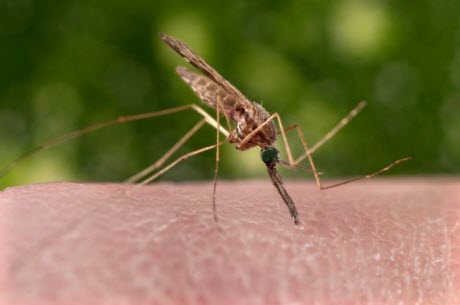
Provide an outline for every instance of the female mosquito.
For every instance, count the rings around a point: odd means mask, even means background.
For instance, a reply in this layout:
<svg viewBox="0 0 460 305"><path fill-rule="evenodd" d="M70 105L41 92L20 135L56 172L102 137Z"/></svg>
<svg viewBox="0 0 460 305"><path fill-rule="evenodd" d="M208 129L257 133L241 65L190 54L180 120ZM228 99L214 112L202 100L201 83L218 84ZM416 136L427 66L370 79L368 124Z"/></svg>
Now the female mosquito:
<svg viewBox="0 0 460 305"><path fill-rule="evenodd" d="M9 163L0 172L1 177L19 162L39 151L50 148L63 142L93 131L116 124L120 124L179 112L192 109L204 118L193 127L170 149L156 162L137 174L129 178L126 182L144 184L151 182L183 160L209 150L216 149L215 169L212 200L214 221L217 221L216 200L216 191L220 146L227 142L234 144L238 150L244 151L257 146L261 149L261 158L267 169L270 179L286 205L295 224L299 224L298 212L292 199L284 187L283 182L276 168L277 164L289 167L305 168L298 164L307 158L318 187L323 190L359 180L370 178L388 170L395 165L411 158L405 158L396 160L384 168L371 174L327 186L323 186L318 172L311 155L323 144L333 136L365 107L365 102L361 102L316 144L309 149L301 128L295 125L285 129L278 113L271 114L259 104L249 100L236 88L194 52L184 42L164 34L160 34L161 39L170 47L196 68L204 74L199 74L184 67L179 67L175 70L185 83L189 85L202 102L216 110L216 118L211 117L204 109L195 104L171 108L159 111L127 116L121 116L115 119L90 126L81 130L75 131L40 145ZM206 123L210 125L216 129L216 144L201 148L183 155L152 175L149 175L160 167L194 134ZM285 132L296 129L305 152L301 156L294 160ZM287 155L288 161L280 161L280 153L274 146L278 133L282 136ZM228 130L221 126L220 121L221 114L225 117ZM220 134L224 135L227 139L220 141ZM279 132L275 128L275 119L278 124ZM232 129L231 121L237 127Z"/></svg>

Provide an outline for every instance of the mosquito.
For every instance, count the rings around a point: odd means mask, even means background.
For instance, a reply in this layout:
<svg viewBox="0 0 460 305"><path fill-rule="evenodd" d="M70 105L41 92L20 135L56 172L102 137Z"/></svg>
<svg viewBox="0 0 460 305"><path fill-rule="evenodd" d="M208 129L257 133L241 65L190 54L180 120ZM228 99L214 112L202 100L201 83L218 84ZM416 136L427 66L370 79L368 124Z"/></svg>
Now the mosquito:
<svg viewBox="0 0 460 305"><path fill-rule="evenodd" d="M248 99L235 87L222 76L183 42L166 34L160 34L161 39L171 48L203 74L199 74L184 67L177 67L176 72L193 91L204 104L216 110L215 118L210 115L202 108L195 104L191 104L167 109L159 111L119 117L115 119L90 126L67 134L42 144L23 154L0 170L0 177L4 175L14 167L17 163L41 150L47 149L69 140L102 128L117 124L121 124L191 110L202 116L201 120L194 126L156 162L125 181L129 183L136 183L143 185L151 182L181 162L188 158L210 150L216 149L212 199L213 217L217 222L216 192L220 154L220 146L228 142L235 145L236 149L243 151L256 147L260 147L260 156L267 169L270 179L287 207L294 223L300 224L299 215L294 202L285 188L282 179L277 170L277 164L290 168L299 168L311 171L320 190L328 189L356 181L370 178L387 171L395 165L411 159L407 157L395 161L374 173L326 186L322 185L319 173L312 158L312 154L322 145L330 139L363 109L366 104L363 100L319 141L309 149L302 130L299 126L295 125L285 128L278 113L271 114L261 105ZM181 156L162 168L165 163L185 142L202 128L206 123L216 129L216 143L190 152ZM286 133L291 130L296 130L305 152L294 160L287 138ZM274 145L279 134L281 134L288 159L288 161L281 160L279 151ZM299 165L304 159L308 159L311 169ZM221 115L225 117L228 130L220 124ZM278 125L279 131L275 129L275 120ZM225 136L225 140L220 140L221 135Z"/></svg>

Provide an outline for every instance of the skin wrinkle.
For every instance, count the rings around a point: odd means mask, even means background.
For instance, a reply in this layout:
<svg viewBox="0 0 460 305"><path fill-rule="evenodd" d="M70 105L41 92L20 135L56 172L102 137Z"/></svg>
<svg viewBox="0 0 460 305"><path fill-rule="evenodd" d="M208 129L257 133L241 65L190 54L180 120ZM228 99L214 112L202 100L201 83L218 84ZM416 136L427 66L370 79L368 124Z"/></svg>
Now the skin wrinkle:
<svg viewBox="0 0 460 305"><path fill-rule="evenodd" d="M39 248L39 256L47 259L31 259L26 247L15 247L14 259L28 261L14 274L8 274L8 286L0 286L0 290L8 289L10 300L16 301L50 297L54 294L54 300L90 300L97 301L121 299L134 304L160 303L165 304L277 304L281 303L342 304L359 301L363 304L414 304L418 301L428 304L458 304L458 270L458 199L453 195L459 184L445 180L435 181L413 180L376 180L323 192L316 191L313 184L285 182L298 206L302 223L299 228L291 224L286 208L268 182L219 183L218 203L222 216L217 226L213 223L209 197L211 184L161 184L139 188L125 197L129 186L111 185L77 185L88 197L79 196L74 184L51 184L16 188L0 193L0 238L8 237L3 232L15 233L6 242L16 241L34 245L45 236L63 229L62 223L69 223L76 218L81 220L77 228L58 236L49 247ZM94 202L86 200L93 196L98 205L95 213L84 213L94 207ZM15 215L15 221L4 223L7 215ZM41 228L33 231L21 230L22 227ZM69 205L76 209L71 218L69 214ZM46 202L43 212L37 208ZM35 219L40 225L35 227L31 224ZM56 204L57 197L66 199ZM164 198L176 198L162 203ZM60 283L60 289L50 285ZM43 187L47 193L38 192Z"/></svg>

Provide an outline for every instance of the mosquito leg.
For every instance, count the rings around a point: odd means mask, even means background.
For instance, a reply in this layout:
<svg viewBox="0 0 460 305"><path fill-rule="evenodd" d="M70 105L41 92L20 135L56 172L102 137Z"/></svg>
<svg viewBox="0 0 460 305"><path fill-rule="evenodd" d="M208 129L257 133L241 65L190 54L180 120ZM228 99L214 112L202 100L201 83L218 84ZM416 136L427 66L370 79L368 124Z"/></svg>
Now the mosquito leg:
<svg viewBox="0 0 460 305"><path fill-rule="evenodd" d="M292 130L297 128L298 125L292 125L287 127L284 129L284 133L285 131L286 133ZM277 134L278 135L282 134L282 132L280 131L278 131Z"/></svg>
<svg viewBox="0 0 460 305"><path fill-rule="evenodd" d="M216 142L216 149L215 168L213 186L212 200L213 208L213 213L214 221L217 222L218 220L217 214L216 197L217 180L218 176L218 170L220 155L220 147L218 144L220 141L220 112L221 106L219 97L217 97L218 105L218 107L216 107L216 119L217 123ZM227 115L225 114L226 118L227 118ZM227 120L228 125L229 121Z"/></svg>
<svg viewBox="0 0 460 305"><path fill-rule="evenodd" d="M286 136L286 132L284 128L280 117L278 113L273 113L268 119L249 134L240 142L240 145L244 145L246 143L258 132L267 124L271 121L276 118L280 127L280 132L282 135L288 156L289 164L293 165L297 165L297 163L304 159L302 155L297 161L293 161L291 150ZM323 189L319 175L313 160L311 156L311 150L308 150L307 143L302 131L298 126L294 126L289 128L288 130L297 129L303 145L305 150L305 155L309 160L312 169L319 189ZM321 144L328 140L332 136L345 125L365 106L365 102L361 102L332 130L319 142ZM316 149L320 146L316 145Z"/></svg>
<svg viewBox="0 0 460 305"><path fill-rule="evenodd" d="M101 129L114 125L126 123L176 113L187 110L194 110L205 118L206 122L215 128L217 128L217 122L205 111L200 107L194 104L180 106L159 111L127 116L121 116L115 119L95 124L87 127L64 135L44 143L21 155L20 156L4 166L0 171L0 177L4 176L8 172L23 160L28 158L40 151L48 149L62 143L89 133ZM223 128L221 128L221 132L226 136L228 136L229 132Z"/></svg>
<svg viewBox="0 0 460 305"><path fill-rule="evenodd" d="M330 139L341 129L346 125L366 106L366 101L362 101L353 109L331 130L309 150L310 154L312 154L322 145ZM295 160L294 164L296 165L307 158L309 158L308 157L307 153L305 153Z"/></svg>
<svg viewBox="0 0 460 305"><path fill-rule="evenodd" d="M280 132L283 138L284 143L287 155L288 155L288 158L289 164L294 165L295 163L294 158L293 160L291 149L289 143L287 139L286 132L290 130L291 130L292 127L288 127L287 129L284 129L281 119L281 117L276 112L276 118L277 118L280 129ZM298 128L296 124L294 128ZM315 172L316 175L316 169L313 169Z"/></svg>
<svg viewBox="0 0 460 305"><path fill-rule="evenodd" d="M392 163L376 172L363 176L355 178L324 187L321 188L324 189L328 189L332 188L346 184L357 181L365 179L368 179L387 171L394 166L400 163L411 160L412 158L410 157L406 157L392 162Z"/></svg>
<svg viewBox="0 0 460 305"><path fill-rule="evenodd" d="M129 178L124 182L129 183L134 183L140 180L160 167L194 134L203 126L204 122L209 124L216 129L219 125L219 132L228 137L228 131L221 127L219 123L206 112L202 109L196 105L192 104L192 108L199 113L204 116L203 120L199 122L188 132L169 150L157 161L153 164L136 174Z"/></svg>
<svg viewBox="0 0 460 305"><path fill-rule="evenodd" d="M129 178L124 182L128 183L135 183L155 170L160 167L190 138L206 123L206 119L202 119L189 131L171 148L158 160L153 164L146 168L140 172Z"/></svg>
<svg viewBox="0 0 460 305"><path fill-rule="evenodd" d="M217 127L216 140L216 150L215 169L213 185L213 192L212 196L213 208L213 213L214 221L217 222L218 220L217 212L216 197L217 182L218 176L218 172L220 157L220 145L217 144L220 142L220 109L222 109L223 114L224 114L229 131L232 132L232 128L230 122L227 112L224 109L221 99L219 95L217 95L217 99L216 116Z"/></svg>
<svg viewBox="0 0 460 305"><path fill-rule="evenodd" d="M215 147L216 149L216 158L214 178L212 200L213 198L213 212L214 222L218 220L217 216L216 199L216 192L218 172L218 168L220 157L220 145L227 140L220 142L220 133L224 133L225 129L221 130L220 121L220 112L218 107L216 107L216 136L216 144L212 146L206 147L182 156L157 173L141 182L140 185L146 184L152 181L164 173L183 160L189 157L211 149ZM133 183L143 178L158 168L175 152L194 134L203 126L206 121L206 118L199 122L186 134L168 151L156 162L139 173L128 179L127 182Z"/></svg>
<svg viewBox="0 0 460 305"><path fill-rule="evenodd" d="M286 136L286 132L285 131L282 123L281 118L278 113L275 113L280 129L285 146L286 152L288 156L288 159L290 164L294 164L294 160L292 154L291 149Z"/></svg>
<svg viewBox="0 0 460 305"><path fill-rule="evenodd" d="M230 120L226 111L224 111L224 107L222 103L221 99L219 95L217 95L216 101L217 99L217 104L216 111L220 112L220 110L221 109L222 109L222 113L224 114L226 121L229 132L232 132L232 128L230 122ZM217 108L221 108L219 109ZM216 120L217 122L217 119Z"/></svg>
<svg viewBox="0 0 460 305"><path fill-rule="evenodd" d="M137 185L144 185L154 180L169 170L180 162L190 157L201 153L215 148L227 142L227 139L224 140L219 142L219 143L208 146L191 152L184 155L178 158L162 169L161 170L150 177L144 180L139 184Z"/></svg>
<svg viewBox="0 0 460 305"><path fill-rule="evenodd" d="M326 186L322 186L318 171L317 172L316 167L311 156L311 150L308 149L306 140L304 136L303 131L297 126L298 133L303 145L305 152L310 163L312 169L319 189L323 190L335 187L364 179L368 179L389 170L389 169L398 164L411 159L410 157L403 158L395 161L380 170L370 174L363 176L343 181L332 185Z"/></svg>
<svg viewBox="0 0 460 305"><path fill-rule="evenodd" d="M412 158L404 158L397 160L380 170L371 174L351 179L331 185L327 186L322 186L321 180L318 171L311 155L315 149L308 149L308 146L302 130L298 125L289 126L289 127L278 132L279 133L287 132L291 130L296 129L300 138L305 151L305 155L306 155L308 159L314 175L317 185L319 189L327 189L350 183L352 182L371 178L388 170L394 166L398 164L411 159ZM358 113L352 113L356 110L359 111L363 106L358 105L342 122L346 119L348 120L341 125L344 126L351 118ZM297 165L297 159L296 161L293 165ZM316 144L316 148L320 147ZM289 145L286 141L285 144ZM337 132L337 128L335 132Z"/></svg>

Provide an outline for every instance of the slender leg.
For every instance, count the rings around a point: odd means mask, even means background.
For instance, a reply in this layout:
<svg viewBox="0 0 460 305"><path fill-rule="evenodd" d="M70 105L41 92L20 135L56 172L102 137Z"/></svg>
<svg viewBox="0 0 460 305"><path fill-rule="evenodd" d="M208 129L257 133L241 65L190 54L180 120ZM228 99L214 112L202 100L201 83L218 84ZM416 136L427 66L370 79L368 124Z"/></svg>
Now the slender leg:
<svg viewBox="0 0 460 305"><path fill-rule="evenodd" d="M309 150L310 154L316 151L319 147L330 139L341 129L351 121L366 105L366 101L362 101L353 109L331 130L319 141ZM276 134L282 134L282 135L288 156L289 163L292 165L298 165L302 161L308 157L306 152L294 161L293 162L291 150L288 142L285 133L293 129L299 129L298 125L291 126L285 129L284 129L279 115L276 114L271 117L277 117L281 130Z"/></svg>
<svg viewBox="0 0 460 305"><path fill-rule="evenodd" d="M312 154L322 145L330 139L341 129L349 122L366 106L366 101L362 101L353 109L331 130L309 150L309 153ZM294 164L298 164L305 159L308 158L308 155L309 154L305 153L295 160Z"/></svg>
<svg viewBox="0 0 460 305"><path fill-rule="evenodd" d="M298 126L288 127L288 130L297 129L299 136L301 139L306 155L309 160L312 169L319 189L326 189L335 187L341 185L364 179L367 179L389 170L389 169L398 164L411 159L410 157L403 158L395 161L390 164L384 168L376 172L360 177L348 180L335 184L328 186L322 186L318 171L311 156L312 152L308 148L306 140L301 129ZM253 131L243 139L240 143L246 143L258 132L267 124L274 119L277 118L280 126L280 132L282 133L286 150L288 154L289 162L292 166L297 164L292 161L292 157L287 139L285 135L285 130L282 125L279 114L274 112L265 122L260 125ZM365 106L361 102L357 107L330 132L327 134L331 134L329 138L334 134L342 127L352 118ZM328 138L324 137L325 141L321 140L320 142L324 143ZM319 144L315 147L318 148Z"/></svg>
<svg viewBox="0 0 460 305"><path fill-rule="evenodd" d="M260 125L240 142L240 144L248 141L262 128L272 120L276 118L278 121L280 128L280 132L283 138L290 165L296 165L293 160L291 150L286 136L286 132L293 129L297 129L302 142L310 162L312 170L314 174L317 184L320 189L322 188L319 176L319 172L317 170L312 158L308 152L306 141L300 128L296 125L290 127L285 130L281 121L281 119L278 113L275 113L269 117L269 119Z"/></svg>
<svg viewBox="0 0 460 305"><path fill-rule="evenodd" d="M90 126L67 134L44 143L23 154L6 165L0 170L0 177L4 176L8 172L17 165L21 161L30 157L36 153L43 150L48 149L62 143L97 130L117 124L122 124L135 121L171 114L187 110L194 110L205 118L206 122L215 128L217 128L217 122L205 111L200 107L194 104L171 108L159 111L140 114L127 116L121 116L115 119L96 124ZM221 128L221 132L226 136L228 136L229 132L223 128Z"/></svg>
<svg viewBox="0 0 460 305"><path fill-rule="evenodd" d="M315 143L309 151L311 155L321 146L335 135L341 129L351 121L366 105L366 101L362 101L349 112L342 120L321 139L316 143ZM291 162L291 165L298 165L302 161L308 158L307 153L305 153L299 157L293 162ZM283 132L287 132L291 130L300 128L296 125L292 125L283 130L276 133L279 134L283 134ZM288 152L291 149L286 148ZM285 138L285 136L282 137ZM287 143L287 141L284 142Z"/></svg>
<svg viewBox="0 0 460 305"><path fill-rule="evenodd" d="M137 185L144 185L154 180L169 170L180 162L190 157L201 153L215 148L227 142L227 139L224 140L219 142L219 143L208 146L191 152L183 155L175 160L155 174L141 182L141 183Z"/></svg>
<svg viewBox="0 0 460 305"><path fill-rule="evenodd" d="M129 178L124 182L128 183L134 183L140 180L163 165L171 156L173 154L192 136L207 122L207 118L205 118L199 122L188 132L169 150L158 160L153 164L146 168L140 172ZM215 121L215 125L217 131L218 128L218 132L228 136L225 129L221 128L219 121Z"/></svg>
<svg viewBox="0 0 460 305"><path fill-rule="evenodd" d="M218 166L220 158L220 145L226 141L226 140L220 143L220 132L224 133L225 129L221 130L220 121L220 111L219 107L216 107L216 118L215 122L216 128L216 144L213 146L206 147L182 156L164 168L164 169L141 182L140 185L146 184L152 181L181 161L186 159L189 157L211 149L215 147L216 149L216 158L214 178L212 199L213 201L213 210L214 222L218 220L217 216L216 201L216 192L218 172ZM194 134L203 126L206 121L206 118L199 122L186 134L169 150L156 162L139 173L128 179L127 182L132 183L138 181L163 165L164 162L175 152Z"/></svg>
<svg viewBox="0 0 460 305"><path fill-rule="evenodd" d="M158 160L153 164L146 168L140 172L129 178L124 182L128 183L134 183L140 180L163 165L181 146L201 128L205 123L207 119L202 119L188 132L169 150Z"/></svg>
<svg viewBox="0 0 460 305"><path fill-rule="evenodd" d="M286 133L284 130L284 128L280 117L278 113L276 113L276 117L279 125L282 136L285 146L286 152L288 156L288 159L290 164L294 164L294 161L290 147L290 146L287 139Z"/></svg>
<svg viewBox="0 0 460 305"><path fill-rule="evenodd" d="M292 125L285 128L284 131L284 132L288 132L292 130L297 128L297 123L296 125ZM277 134L278 135L282 134L282 131L278 131Z"/></svg>
<svg viewBox="0 0 460 305"><path fill-rule="evenodd" d="M217 104L216 111L220 112L220 110L221 109L222 109L222 113L224 114L226 121L228 129L230 133L232 132L232 128L230 122L230 118L228 116L227 112L224 111L224 107L222 103L221 99L219 95L217 95L216 101L217 99ZM219 109L217 108L221 108ZM216 120L217 122L217 119Z"/></svg>
<svg viewBox="0 0 460 305"><path fill-rule="evenodd" d="M215 169L213 185L212 201L213 205L213 213L214 221L216 222L218 221L216 203L216 192L217 184L218 172L218 168L220 156L220 147L218 144L220 141L220 112L219 114L220 106L220 99L221 98L217 97L218 103L218 107L216 107L216 119L217 123L216 142L216 152L215 165ZM228 120L227 123L229 123Z"/></svg>
<svg viewBox="0 0 460 305"><path fill-rule="evenodd" d="M316 183L317 181L318 188L322 190L331 188L350 183L356 181L371 178L379 174L389 170L389 169L398 164L411 159L410 157L403 158L395 161L380 170L370 174L363 176L351 179L331 185L327 186L322 186L318 171L317 172L316 167L311 156L311 150L308 149L306 140L303 133L301 129L297 126L298 133L301 140L306 154L309 161L315 177Z"/></svg>

